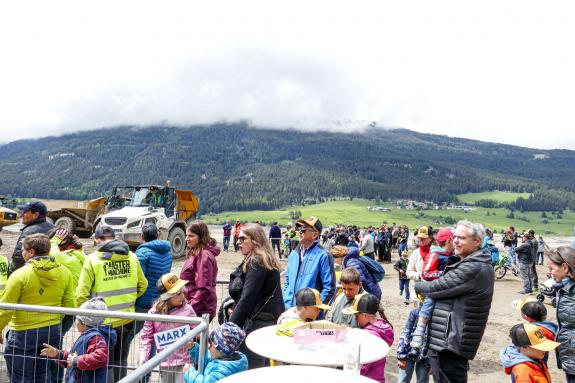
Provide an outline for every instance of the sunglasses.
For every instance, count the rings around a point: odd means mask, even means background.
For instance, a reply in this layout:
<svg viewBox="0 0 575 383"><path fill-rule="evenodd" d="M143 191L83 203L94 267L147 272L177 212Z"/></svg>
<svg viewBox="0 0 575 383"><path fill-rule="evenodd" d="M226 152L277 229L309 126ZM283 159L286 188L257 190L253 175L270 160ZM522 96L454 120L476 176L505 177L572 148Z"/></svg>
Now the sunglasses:
<svg viewBox="0 0 575 383"><path fill-rule="evenodd" d="M238 243L242 243L248 238L245 236L239 236L237 239Z"/></svg>

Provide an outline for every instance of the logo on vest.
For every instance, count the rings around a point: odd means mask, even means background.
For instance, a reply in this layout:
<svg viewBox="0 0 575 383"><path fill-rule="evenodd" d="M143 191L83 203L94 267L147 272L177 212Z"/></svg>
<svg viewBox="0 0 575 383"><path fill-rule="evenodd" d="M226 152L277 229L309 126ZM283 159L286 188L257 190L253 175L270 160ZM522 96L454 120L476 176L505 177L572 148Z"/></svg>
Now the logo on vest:
<svg viewBox="0 0 575 383"><path fill-rule="evenodd" d="M110 261L105 263L103 267L104 272L105 276L102 280L107 281L118 279L126 278L131 275L131 266L129 260L123 260L119 261Z"/></svg>
<svg viewBox="0 0 575 383"><path fill-rule="evenodd" d="M2 262L1 264L0 262L0 274L5 275L7 275L8 271L8 266L7 264Z"/></svg>

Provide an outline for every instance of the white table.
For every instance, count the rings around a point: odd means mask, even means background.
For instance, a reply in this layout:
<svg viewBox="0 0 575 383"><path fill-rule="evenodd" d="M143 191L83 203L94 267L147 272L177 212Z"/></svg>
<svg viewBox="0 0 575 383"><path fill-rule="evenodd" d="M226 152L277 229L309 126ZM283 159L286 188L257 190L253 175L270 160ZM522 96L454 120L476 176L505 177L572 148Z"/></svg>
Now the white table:
<svg viewBox="0 0 575 383"><path fill-rule="evenodd" d="M363 376L347 376L344 371L331 368L308 366L293 366L286 366L268 367L249 370L229 376L218 382L225 383L268 382L279 383L316 383L320 382L339 383L372 383L377 381Z"/></svg>
<svg viewBox="0 0 575 383"><path fill-rule="evenodd" d="M275 334L276 326L269 326L257 330L248 335L246 339L246 344L249 349L259 355L285 363L298 365L339 367L344 365L344 343L351 341L361 344L360 364L366 364L385 358L389 351L389 345L380 338L364 330L352 329L347 330L343 343L330 343L324 342L305 345L294 343L293 337L279 336Z"/></svg>

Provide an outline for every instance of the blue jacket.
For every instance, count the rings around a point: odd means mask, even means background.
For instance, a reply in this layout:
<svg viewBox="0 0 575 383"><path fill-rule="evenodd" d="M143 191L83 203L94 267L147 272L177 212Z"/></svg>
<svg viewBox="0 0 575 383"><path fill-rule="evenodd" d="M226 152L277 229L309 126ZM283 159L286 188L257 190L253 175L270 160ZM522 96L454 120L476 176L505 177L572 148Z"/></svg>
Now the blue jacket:
<svg viewBox="0 0 575 383"><path fill-rule="evenodd" d="M100 326L97 328L90 328L78 337L70 351L70 354L85 355L89 341L95 336L101 336L107 343L109 352L110 354L116 343L117 337L116 331L109 326ZM75 367L69 367L66 371L65 383L107 383L108 370L106 366L95 370L80 370Z"/></svg>
<svg viewBox="0 0 575 383"><path fill-rule="evenodd" d="M283 294L285 307L287 309L295 306L295 296L296 292L303 288L313 288L319 291L323 303L329 303L334 294L336 281L333 257L327 253L316 240L306 251L302 262L300 262L300 246L296 247L289 255Z"/></svg>
<svg viewBox="0 0 575 383"><path fill-rule="evenodd" d="M144 309L148 309L152 307L153 303L160 295L156 287L156 283L162 275L170 272L172 265L172 259L171 246L170 242L163 240L153 240L139 245L135 253L140 263L143 272L148 282L148 286L146 292L136 301L135 306Z"/></svg>
<svg viewBox="0 0 575 383"><path fill-rule="evenodd" d="M270 229L269 234L269 238L272 239L281 239L282 235L281 234L281 230L279 226L277 225L273 225Z"/></svg>
<svg viewBox="0 0 575 383"><path fill-rule="evenodd" d="M363 263L359 258L359 249L355 247L348 247L348 253L344 259L344 268L354 268L360 273L362 285L365 290L369 293L375 295L379 299L381 299L382 292L379 285L375 279L371 274Z"/></svg>
<svg viewBox="0 0 575 383"><path fill-rule="evenodd" d="M397 350L397 360L407 360L410 349L410 344L412 335L415 330L417 326L419 315L420 308L416 308L410 311L406 324L400 336L399 342ZM429 362L427 356L427 347L424 341L423 347L418 355L418 362L424 363L429 366Z"/></svg>
<svg viewBox="0 0 575 383"><path fill-rule="evenodd" d="M185 383L211 383L216 382L228 376L244 371L248 370L248 361L246 356L242 352L237 351L230 357L223 359L211 359L210 353L206 351L206 362L203 374L191 367L184 376ZM190 351L190 355L195 365L198 365L199 347L197 342Z"/></svg>

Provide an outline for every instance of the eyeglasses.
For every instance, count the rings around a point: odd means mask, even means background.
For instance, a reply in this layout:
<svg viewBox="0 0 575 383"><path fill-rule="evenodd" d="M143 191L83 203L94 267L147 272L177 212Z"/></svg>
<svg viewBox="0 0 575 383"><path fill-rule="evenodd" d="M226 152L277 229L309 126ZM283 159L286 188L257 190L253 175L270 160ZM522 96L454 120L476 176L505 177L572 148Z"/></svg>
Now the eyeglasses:
<svg viewBox="0 0 575 383"><path fill-rule="evenodd" d="M242 243L249 237L243 236L239 236L237 239L238 243Z"/></svg>

